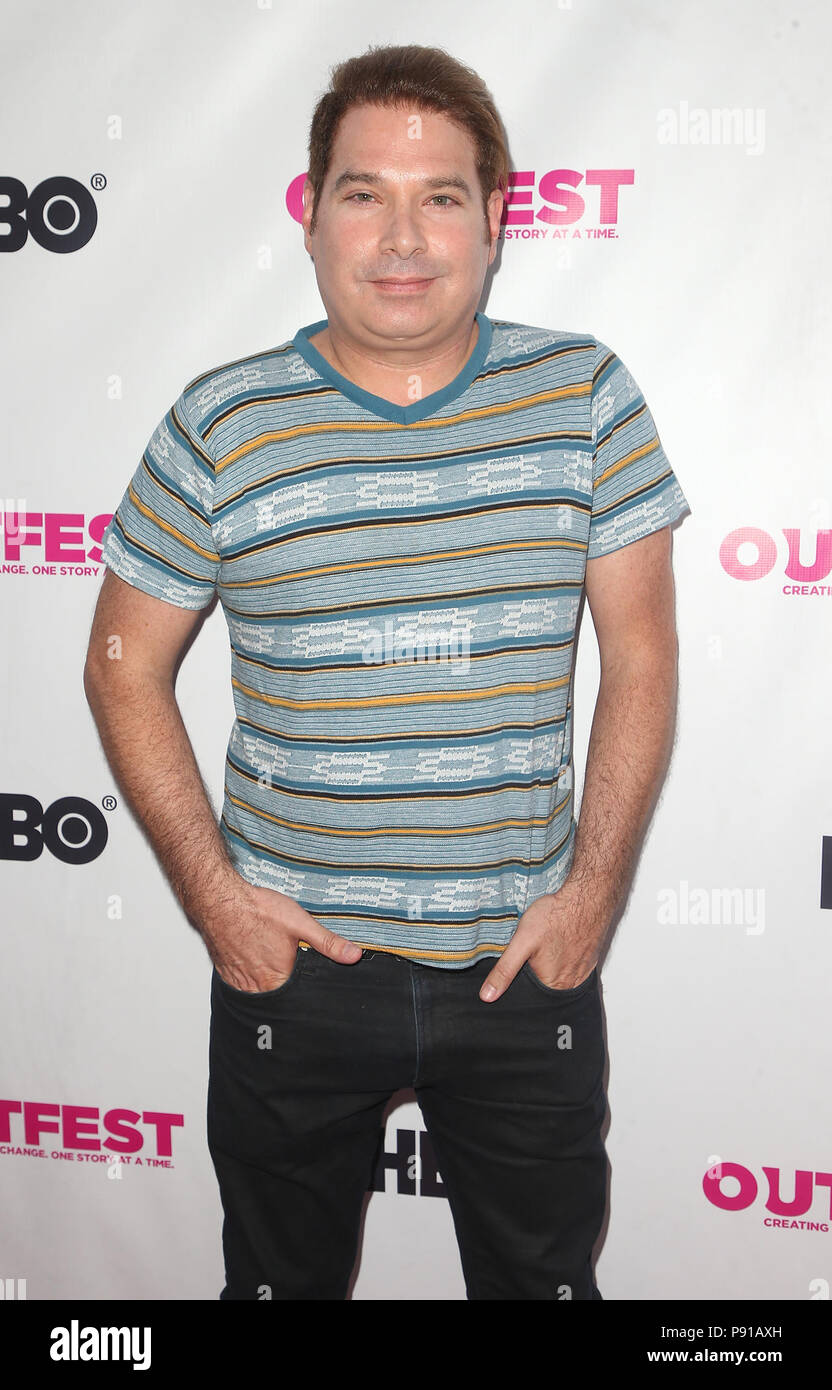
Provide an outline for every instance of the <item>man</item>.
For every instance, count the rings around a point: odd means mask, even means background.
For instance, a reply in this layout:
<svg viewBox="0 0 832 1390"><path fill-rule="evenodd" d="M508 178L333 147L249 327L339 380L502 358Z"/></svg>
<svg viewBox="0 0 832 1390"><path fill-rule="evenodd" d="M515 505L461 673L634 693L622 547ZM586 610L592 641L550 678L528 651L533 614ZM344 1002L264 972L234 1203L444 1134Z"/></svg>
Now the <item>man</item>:
<svg viewBox="0 0 832 1390"><path fill-rule="evenodd" d="M628 879L672 746L677 654L669 526L687 506L638 386L616 354L594 337L491 320L476 309L496 249L508 170L503 131L484 83L440 49L377 49L339 66L313 118L302 224L327 316L274 348L195 377L157 427L104 539L105 576L91 636L84 683L109 758L213 963L207 1136L224 1206L225 1299L344 1299L384 1109L395 1090L415 1087L451 1207L469 1299L600 1299L590 1265L606 1202L604 1058L597 961ZM174 697L176 661L216 591L229 626L235 707L219 832ZM579 820L573 818L571 695L577 618L586 591L603 663ZM107 660L107 636L121 634L121 661Z"/></svg>

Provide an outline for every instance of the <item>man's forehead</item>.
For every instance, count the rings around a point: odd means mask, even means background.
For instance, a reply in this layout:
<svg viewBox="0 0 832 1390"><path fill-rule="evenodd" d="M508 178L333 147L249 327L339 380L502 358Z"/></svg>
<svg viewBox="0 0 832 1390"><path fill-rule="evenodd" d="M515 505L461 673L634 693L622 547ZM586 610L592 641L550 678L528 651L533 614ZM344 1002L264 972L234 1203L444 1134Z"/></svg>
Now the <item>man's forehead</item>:
<svg viewBox="0 0 832 1390"><path fill-rule="evenodd" d="M348 108L339 122L333 146L333 159L348 160L352 165L362 148L373 151L377 158L386 153L388 158L392 152L390 141L401 153L412 151L416 154L427 147L446 145L453 148L457 165L463 153L474 164L474 143L468 131L442 113L420 108L416 105L380 106L363 104ZM366 160L359 167L367 168Z"/></svg>

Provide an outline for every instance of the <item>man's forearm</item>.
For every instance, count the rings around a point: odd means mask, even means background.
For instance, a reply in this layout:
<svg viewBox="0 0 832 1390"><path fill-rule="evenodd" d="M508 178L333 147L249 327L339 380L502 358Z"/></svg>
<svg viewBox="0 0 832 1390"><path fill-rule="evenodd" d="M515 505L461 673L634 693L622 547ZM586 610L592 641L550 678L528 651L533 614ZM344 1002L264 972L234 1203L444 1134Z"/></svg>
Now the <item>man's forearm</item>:
<svg viewBox="0 0 832 1390"><path fill-rule="evenodd" d="M628 892L641 839L664 781L674 738L677 697L677 658L675 649L640 655L602 675L593 719L572 866L563 888L591 900L599 918L609 923Z"/></svg>
<svg viewBox="0 0 832 1390"><path fill-rule="evenodd" d="M236 872L219 831L171 685L151 677L125 680L117 669L85 672L84 686L107 759L121 789L149 839L177 897L190 920L200 928L233 896Z"/></svg>

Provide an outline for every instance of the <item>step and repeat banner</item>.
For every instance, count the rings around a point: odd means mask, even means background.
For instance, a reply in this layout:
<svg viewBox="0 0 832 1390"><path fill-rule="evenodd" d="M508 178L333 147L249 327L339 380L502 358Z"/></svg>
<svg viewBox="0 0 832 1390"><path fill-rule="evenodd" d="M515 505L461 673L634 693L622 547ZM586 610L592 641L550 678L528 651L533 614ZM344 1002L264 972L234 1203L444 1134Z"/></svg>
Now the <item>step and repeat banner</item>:
<svg viewBox="0 0 832 1390"><path fill-rule="evenodd" d="M832 23L823 4L567 0L453 7L431 0L392 12L378 0L293 6L280 0L74 0L46 3L3 0L0 198L0 310L2 314L3 726L0 819L3 967L0 982L0 1285L7 1299L216 1299L223 1284L220 1202L205 1135L210 959L180 910L103 754L81 679L102 569L100 540L155 425L189 379L222 363L270 348L325 316L298 220L311 113L334 64L375 44L436 44L477 70L492 91L509 134L512 177L499 251L480 306L490 317L593 334L619 353L641 387L692 512L673 528L681 691L674 758L601 976L609 1055L609 1204L595 1271L604 1299L827 1299L832 1272L832 1160L827 1093L832 912L832 817L829 700L832 569L832 492L826 416L830 299L825 238L829 222L827 59ZM449 1205L413 1092L392 1098L366 1203L353 1299L465 1299ZM227 624L216 606L183 663L176 694L216 811L221 805L225 750L233 718ZM585 609L575 686L576 768L580 785L599 676L597 641Z"/></svg>

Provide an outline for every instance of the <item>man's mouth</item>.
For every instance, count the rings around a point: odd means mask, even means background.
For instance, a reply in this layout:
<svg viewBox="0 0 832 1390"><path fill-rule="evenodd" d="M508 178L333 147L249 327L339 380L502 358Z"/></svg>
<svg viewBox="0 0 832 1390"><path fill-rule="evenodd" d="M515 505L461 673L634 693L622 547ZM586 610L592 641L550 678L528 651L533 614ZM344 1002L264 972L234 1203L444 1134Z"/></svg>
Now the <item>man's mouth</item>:
<svg viewBox="0 0 832 1390"><path fill-rule="evenodd" d="M415 293L427 289L434 281L430 278L402 277L391 277L375 280L370 282L383 291L395 293Z"/></svg>

